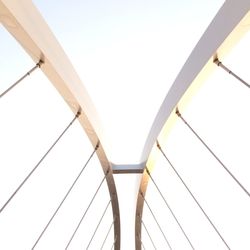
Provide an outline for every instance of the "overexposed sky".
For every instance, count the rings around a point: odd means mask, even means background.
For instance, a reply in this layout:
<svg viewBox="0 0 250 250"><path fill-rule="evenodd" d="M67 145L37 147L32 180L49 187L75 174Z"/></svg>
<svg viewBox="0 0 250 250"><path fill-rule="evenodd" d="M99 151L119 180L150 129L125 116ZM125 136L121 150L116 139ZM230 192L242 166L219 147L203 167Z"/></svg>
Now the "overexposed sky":
<svg viewBox="0 0 250 250"><path fill-rule="evenodd" d="M75 67L90 95L100 115L103 129L107 135L108 141L104 144L108 158L113 164L140 164L142 150L148 133L159 108L167 92L186 59L224 1L104 1L43 1L35 0L35 4L39 9ZM12 91L0 100L1 123L0 128L0 179L0 204L4 203L20 182L39 160L56 138L73 118L73 114L43 74L38 70ZM49 155L36 172L0 216L0 249L30 249L42 229L93 150L80 125L76 121L53 151ZM167 155L216 225L232 249L249 249L250 241L248 236L250 221L248 212L250 208L249 199L179 119L163 146ZM218 68L202 86L183 112L184 116L249 191L250 191L248 166L250 162L248 151L249 145L248 130L250 120L247 115L250 90ZM222 243L164 159L161 156L152 174L186 230L196 249L226 249ZM36 249L64 249L75 227L102 179L103 175L98 159L94 157L60 212L38 245ZM140 175L115 175L115 179L120 203L121 221L121 249L134 249L134 232L135 208ZM35 65L13 38L1 27L0 32L1 42L0 51L2 60L0 60L1 76L0 93ZM152 184L149 183L146 197L169 240L173 249L189 249L187 242ZM69 249L85 249L109 199L108 187L104 183ZM246 36L228 57L225 63L247 80L249 79L247 65L249 35ZM158 249L168 249L146 206L145 205L143 218ZM99 249L113 219L110 206L90 249ZM142 239L146 249L154 249L143 228ZM103 249L111 249L113 242L112 230Z"/></svg>
<svg viewBox="0 0 250 250"><path fill-rule="evenodd" d="M198 1L178 1L174 3L170 1L104 1L74 1L63 1L59 3L48 1L34 1L68 55L86 87L99 113L103 127L108 138L108 142L103 142L107 149L107 156L113 164L131 164L140 163L142 151L148 133L159 108L168 90L185 61L219 8L224 1L212 1L205 3ZM190 28L193 32L190 37Z"/></svg>

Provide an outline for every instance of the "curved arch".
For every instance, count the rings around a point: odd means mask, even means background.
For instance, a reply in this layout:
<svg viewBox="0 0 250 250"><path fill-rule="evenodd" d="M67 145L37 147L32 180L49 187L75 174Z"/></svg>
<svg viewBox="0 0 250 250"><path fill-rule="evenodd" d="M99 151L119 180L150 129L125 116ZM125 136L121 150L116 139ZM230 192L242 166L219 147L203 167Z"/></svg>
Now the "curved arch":
<svg viewBox="0 0 250 250"><path fill-rule="evenodd" d="M69 60L40 14L31 1L10 1L0 0L0 20L5 27L13 36L36 63L41 59L43 62L41 69L55 87L74 113L81 111L81 115L78 119L92 144L94 148L100 139L101 142L105 141L105 137L101 128L99 119L97 113L87 92ZM104 173L108 172L106 179L112 203L113 216L114 220L114 235L115 249L120 249L120 222L119 207L116 189L110 164L105 153L103 145L100 143L97 153L100 163L103 169Z"/></svg>
<svg viewBox="0 0 250 250"><path fill-rule="evenodd" d="M168 121L171 119L177 105L183 107L190 97L192 93L212 71L216 66L213 61L218 57L223 59L228 52L243 35L249 30L250 18L250 2L245 0L234 2L236 1L231 0L225 2L197 44L176 78L165 98L154 121L145 143L141 161L148 159L146 164L149 168L153 167L155 161L150 158L154 158L153 145L164 130L167 130ZM144 200L142 196L145 196L149 178L145 169L144 169L137 200L136 216L135 221L135 244L137 250L141 249L141 230L140 215L142 217Z"/></svg>
<svg viewBox="0 0 250 250"><path fill-rule="evenodd" d="M225 2L199 41L195 47L179 73L176 78L167 94L155 118L145 142L143 152L141 158L141 162L145 162L150 154L153 145L167 120L170 117L171 113L178 103L178 105L184 105L195 87L208 76L215 67L213 61L218 55L221 60L233 46L245 33L249 28L250 18L248 14L250 7L250 2L246 0L236 1L231 0Z"/></svg>

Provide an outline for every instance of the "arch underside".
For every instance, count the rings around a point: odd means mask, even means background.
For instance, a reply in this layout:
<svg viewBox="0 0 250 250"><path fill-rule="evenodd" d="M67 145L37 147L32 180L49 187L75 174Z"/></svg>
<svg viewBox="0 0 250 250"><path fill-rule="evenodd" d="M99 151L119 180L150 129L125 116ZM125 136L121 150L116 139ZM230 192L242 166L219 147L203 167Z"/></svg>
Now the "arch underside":
<svg viewBox="0 0 250 250"><path fill-rule="evenodd" d="M141 163L133 166L123 165L112 165L109 161L105 153L105 149L101 143L97 153L99 159L105 174L111 168L106 178L112 200L113 215L114 219L115 243L115 249L120 249L120 225L118 200L113 175L113 170L117 173L141 173L146 165L150 168L148 158L155 142L160 135L163 128L169 119L176 106L184 107L193 92L202 81L213 71L216 66L213 62L216 57L223 59L234 45L245 33L249 28L250 20L248 12L250 8L250 2L246 0L236 1L226 1L196 46L173 83L160 108L145 142L144 149L141 158ZM100 120L93 104L85 88L70 62L52 33L40 14L31 2L27 1L16 1L0 0L0 20L5 27L14 37L36 63L40 60L44 62L41 69L58 91L70 108L74 114L81 110L80 122L92 144L94 148L99 140L102 142L106 138L103 134ZM148 182L148 174L144 171L142 177L137 203L135 230L136 249L141 249L141 227L140 216L142 216L144 201L140 193L145 195Z"/></svg>

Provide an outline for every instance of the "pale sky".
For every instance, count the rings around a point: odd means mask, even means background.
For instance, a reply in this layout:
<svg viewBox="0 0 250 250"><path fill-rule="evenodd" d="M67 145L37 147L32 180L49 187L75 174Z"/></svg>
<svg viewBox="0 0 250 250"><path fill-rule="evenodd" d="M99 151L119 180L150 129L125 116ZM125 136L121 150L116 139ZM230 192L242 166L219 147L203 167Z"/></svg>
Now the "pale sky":
<svg viewBox="0 0 250 250"><path fill-rule="evenodd" d="M76 69L91 97L99 115L108 140L104 145L110 162L116 164L140 164L142 150L148 133L159 108L170 87L188 56L220 7L223 1L115 1L37 1L33 1L42 14ZM33 74L0 100L1 123L0 128L0 204L4 203L17 186L34 166L74 116L48 80L38 68ZM56 147L48 156L35 173L0 216L0 249L8 250L21 249L30 249L44 226L93 150L91 145L78 122L75 122ZM250 203L249 199L182 122L178 120L163 147L167 155L225 238L232 250L250 249L249 227L250 223ZM249 191L250 189L249 178L249 132L250 120L247 114L250 90L218 68L201 87L183 112L185 118L216 153ZM224 245L162 156L160 156L152 174L161 190L181 222L196 249L226 249ZM35 249L64 249L77 224L103 177L103 172L96 156L91 161L72 193ZM141 174L114 175L119 199L121 218L121 250L134 249L134 226L136 201ZM4 28L0 27L1 44L0 48L1 58L0 62L1 76L0 93L35 65L30 58ZM191 249L153 185L149 182L146 198L156 215L173 249ZM105 182L68 249L85 249L110 198ZM226 59L224 63L229 66L243 78L250 82L246 58L249 53L249 34L247 34ZM143 219L152 237L157 249L167 249L167 245L146 206L144 206ZM113 220L110 206L89 249L99 249ZM142 229L142 240L146 249L154 249L144 229ZM111 249L114 239L112 230L103 249Z"/></svg>

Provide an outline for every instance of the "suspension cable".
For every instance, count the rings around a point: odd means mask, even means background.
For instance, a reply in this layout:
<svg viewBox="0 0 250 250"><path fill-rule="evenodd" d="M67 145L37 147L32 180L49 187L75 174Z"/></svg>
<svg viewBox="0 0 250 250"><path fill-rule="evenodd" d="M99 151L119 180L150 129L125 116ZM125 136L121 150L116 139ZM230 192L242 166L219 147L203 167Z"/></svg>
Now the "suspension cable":
<svg viewBox="0 0 250 250"><path fill-rule="evenodd" d="M102 250L104 246L110 232L112 228L112 226L113 226L116 219L116 217L115 217L109 228L104 240L100 249Z"/></svg>
<svg viewBox="0 0 250 250"><path fill-rule="evenodd" d="M179 179L185 187L186 189L189 193L204 215L209 222L220 238L228 249L230 249L230 248L225 240L217 228L211 220L210 218L200 204L196 198L193 194L192 192L184 181L176 169L170 161L163 150L162 149L158 141L157 142L157 146L160 151L169 164L172 169L178 177Z"/></svg>
<svg viewBox="0 0 250 250"><path fill-rule="evenodd" d="M114 248L117 238L117 236L116 236L111 248L111 250Z"/></svg>
<svg viewBox="0 0 250 250"><path fill-rule="evenodd" d="M66 194L53 214L50 218L48 222L40 234L33 246L32 249L34 249L40 240L54 218L65 201L72 190L74 186L87 166L91 159L95 153L99 146L99 142L98 142L94 150L91 154L89 158L83 167L78 175L75 179L73 183L68 190Z"/></svg>
<svg viewBox="0 0 250 250"><path fill-rule="evenodd" d="M214 61L215 64L223 69L235 78L242 83L247 87L250 88L250 85L245 81L233 72L228 68L220 61L219 60L217 57Z"/></svg>
<svg viewBox="0 0 250 250"><path fill-rule="evenodd" d="M65 249L69 249L68 248L74 237L82 222L87 213L93 202L103 183L106 177L107 173L106 174L103 178L97 189L90 202L88 206L80 220L70 239L67 244Z"/></svg>
<svg viewBox="0 0 250 250"><path fill-rule="evenodd" d="M172 250L172 248L168 240L167 239L167 238L164 233L157 219L156 218L156 217L153 212L151 208L146 199L141 191L140 192L140 193L148 208L158 227L162 234L169 248L170 249Z"/></svg>
<svg viewBox="0 0 250 250"><path fill-rule="evenodd" d="M42 63L44 62L41 59L35 66L24 75L13 84L2 93L0 94L0 98L1 98L6 94L18 84L22 81L34 71L38 68L40 68Z"/></svg>
<svg viewBox="0 0 250 250"><path fill-rule="evenodd" d="M155 250L156 249L157 249L155 245L149 232L146 226L141 217L139 218L141 218L141 222L150 240Z"/></svg>
<svg viewBox="0 0 250 250"><path fill-rule="evenodd" d="M46 157L54 147L59 141L69 128L80 115L80 114L79 110L73 119L69 124L63 131L48 150L42 157L39 161L31 171L19 185L9 198L2 207L1 206L0 213L1 213L18 192L22 187L35 171Z"/></svg>
<svg viewBox="0 0 250 250"><path fill-rule="evenodd" d="M140 243L144 250L146 249L143 243L140 235L135 236L139 239Z"/></svg>
<svg viewBox="0 0 250 250"><path fill-rule="evenodd" d="M189 238L185 232L183 228L178 220L170 206L163 195L159 188L154 179L150 173L147 167L146 166L146 171L153 183L158 191L164 202L168 208L176 222L181 230L183 234L187 240L191 248L194 250L194 248Z"/></svg>
<svg viewBox="0 0 250 250"><path fill-rule="evenodd" d="M141 247L142 246L144 250L146 250L146 249L142 241L140 239L141 243Z"/></svg>
<svg viewBox="0 0 250 250"><path fill-rule="evenodd" d="M177 107L176 109L176 113L177 115L183 122L192 132L207 149L214 157L226 171L234 180L246 194L250 197L250 193L249 192L240 182L226 166L218 157L212 150L204 141L195 131L183 117Z"/></svg>
<svg viewBox="0 0 250 250"><path fill-rule="evenodd" d="M98 223L92 236L86 248L87 249L89 249L89 247L98 229L104 217L104 215L105 215L108 208L111 202L111 200L109 200L108 204L107 204L103 213Z"/></svg>

